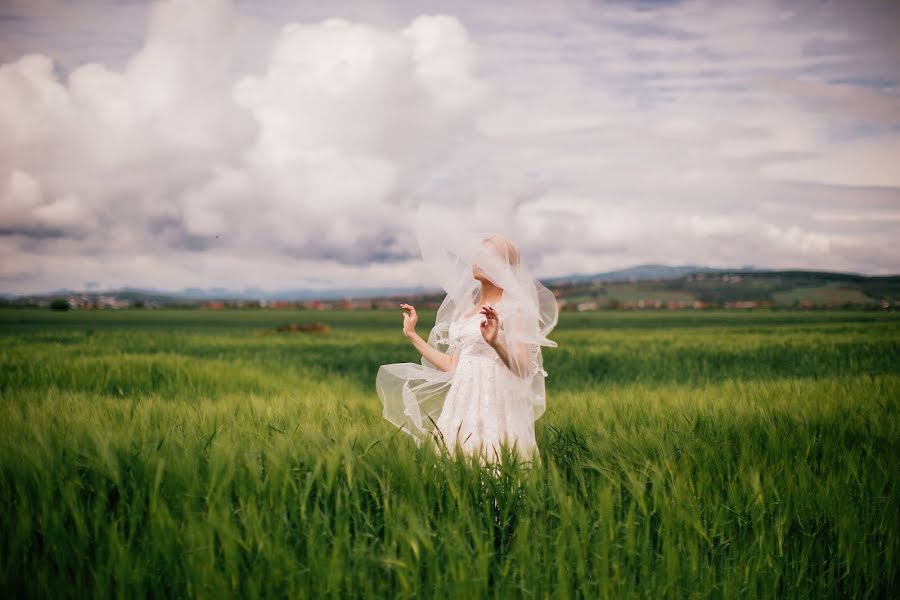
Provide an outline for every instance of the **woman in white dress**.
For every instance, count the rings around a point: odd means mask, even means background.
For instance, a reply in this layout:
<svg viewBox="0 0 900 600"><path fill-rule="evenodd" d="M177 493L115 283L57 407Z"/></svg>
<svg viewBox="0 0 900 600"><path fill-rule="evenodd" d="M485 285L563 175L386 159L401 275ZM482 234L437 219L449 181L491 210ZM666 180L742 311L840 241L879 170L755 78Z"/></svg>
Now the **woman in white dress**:
<svg viewBox="0 0 900 600"><path fill-rule="evenodd" d="M557 346L545 336L556 326L559 309L554 295L527 272L513 243L502 235L467 235L447 226L446 218L420 209L417 218L417 232L424 261L447 292L426 342L415 330L419 318L413 305L403 304L403 332L422 356L421 363L397 363L380 366L375 385L384 407L384 417L419 443L432 443L452 456L461 450L465 454L478 456L482 463L502 463L504 446L524 462L540 459L535 439L534 421L542 415L546 407L542 346Z"/></svg>

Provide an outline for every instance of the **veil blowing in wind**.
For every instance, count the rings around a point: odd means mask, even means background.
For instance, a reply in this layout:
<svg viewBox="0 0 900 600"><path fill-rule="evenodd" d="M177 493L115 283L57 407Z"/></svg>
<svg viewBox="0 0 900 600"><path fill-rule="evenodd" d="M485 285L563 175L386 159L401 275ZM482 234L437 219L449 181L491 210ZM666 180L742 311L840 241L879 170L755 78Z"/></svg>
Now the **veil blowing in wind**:
<svg viewBox="0 0 900 600"><path fill-rule="evenodd" d="M526 460L538 457L533 424L547 409L542 347L554 347L558 344L547 337L558 321L558 305L554 294L530 274L513 242L500 234L472 229L444 208L422 205L415 214L414 227L422 258L429 273L446 293L426 341L417 346L422 356L420 363L398 363L381 365L376 376L376 388L384 407L383 417L420 443L432 441L454 453L460 447L466 454L480 454L492 462L500 461L500 447L505 444ZM417 320L414 307L404 305Z"/></svg>

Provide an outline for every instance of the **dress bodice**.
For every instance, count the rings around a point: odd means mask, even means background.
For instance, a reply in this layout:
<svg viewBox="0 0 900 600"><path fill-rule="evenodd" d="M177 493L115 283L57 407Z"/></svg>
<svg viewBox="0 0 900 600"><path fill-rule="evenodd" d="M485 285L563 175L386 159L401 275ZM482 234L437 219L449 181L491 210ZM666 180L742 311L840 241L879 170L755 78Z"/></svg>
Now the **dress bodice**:
<svg viewBox="0 0 900 600"><path fill-rule="evenodd" d="M467 317L461 317L451 322L448 331L450 347L460 350L460 359L475 358L492 361L498 366L505 366L497 351L485 341L481 332L480 325L485 316L478 312ZM539 373L546 377L548 373L543 369L539 346L535 344L529 344L530 354L530 374L534 375Z"/></svg>
<svg viewBox="0 0 900 600"><path fill-rule="evenodd" d="M467 317L462 317L452 322L449 328L449 337L451 346L460 349L460 358L481 358L500 362L501 360L496 351L485 341L481 331L481 323L485 317L480 312L476 313Z"/></svg>

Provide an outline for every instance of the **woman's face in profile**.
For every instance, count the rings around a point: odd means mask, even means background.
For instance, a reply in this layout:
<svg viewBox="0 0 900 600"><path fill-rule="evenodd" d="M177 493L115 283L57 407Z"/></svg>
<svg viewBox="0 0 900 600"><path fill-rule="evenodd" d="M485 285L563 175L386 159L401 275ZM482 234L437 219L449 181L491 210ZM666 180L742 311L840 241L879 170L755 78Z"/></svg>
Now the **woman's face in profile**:
<svg viewBox="0 0 900 600"><path fill-rule="evenodd" d="M474 259L472 268L473 278L480 281L486 281L487 279L485 272L479 263L479 259L488 258L501 258L500 253L496 246L489 241L484 241L481 246L481 250Z"/></svg>

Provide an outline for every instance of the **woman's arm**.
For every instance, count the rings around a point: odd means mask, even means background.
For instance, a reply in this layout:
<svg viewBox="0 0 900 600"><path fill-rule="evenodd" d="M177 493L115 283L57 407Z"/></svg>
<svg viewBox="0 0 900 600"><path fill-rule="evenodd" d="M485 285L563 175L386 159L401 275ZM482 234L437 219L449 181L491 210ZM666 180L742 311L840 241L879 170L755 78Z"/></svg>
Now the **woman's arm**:
<svg viewBox="0 0 900 600"><path fill-rule="evenodd" d="M527 377L531 371L531 358L528 346L520 342L514 342L511 349L499 335L500 327L499 319L494 308L486 305L481 312L487 318L481 325L482 334L486 342L493 348L504 363L515 375L522 378Z"/></svg>
<svg viewBox="0 0 900 600"><path fill-rule="evenodd" d="M512 351L507 346L499 337L492 343L490 344L507 367L516 375L521 378L526 377L530 372L530 359L527 345L520 342L514 342Z"/></svg>
<svg viewBox="0 0 900 600"><path fill-rule="evenodd" d="M458 361L459 355L458 351L451 356L438 350L430 345L415 331L415 327L418 317L414 307L408 304L401 304L401 307L408 311L404 313L403 333L408 338L423 357L443 371L448 372L452 372L455 368Z"/></svg>
<svg viewBox="0 0 900 600"><path fill-rule="evenodd" d="M459 351L451 356L438 350L430 345L417 333L415 331L406 335L421 355L436 366L442 371L451 372L454 370L458 361Z"/></svg>

